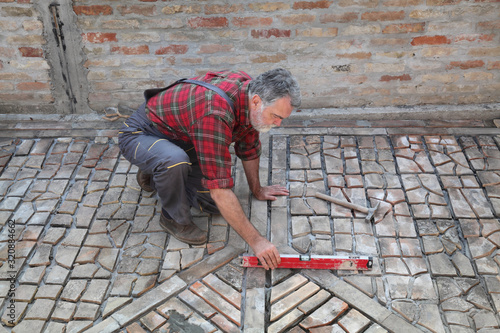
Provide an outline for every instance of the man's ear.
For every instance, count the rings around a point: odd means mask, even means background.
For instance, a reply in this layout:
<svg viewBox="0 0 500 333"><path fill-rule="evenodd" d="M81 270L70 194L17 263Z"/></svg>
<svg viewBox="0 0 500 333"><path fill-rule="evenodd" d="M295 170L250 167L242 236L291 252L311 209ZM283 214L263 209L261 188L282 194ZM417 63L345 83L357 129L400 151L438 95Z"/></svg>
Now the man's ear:
<svg viewBox="0 0 500 333"><path fill-rule="evenodd" d="M254 108L258 107L258 106L262 101L260 97L256 94L254 94L251 99L251 103Z"/></svg>

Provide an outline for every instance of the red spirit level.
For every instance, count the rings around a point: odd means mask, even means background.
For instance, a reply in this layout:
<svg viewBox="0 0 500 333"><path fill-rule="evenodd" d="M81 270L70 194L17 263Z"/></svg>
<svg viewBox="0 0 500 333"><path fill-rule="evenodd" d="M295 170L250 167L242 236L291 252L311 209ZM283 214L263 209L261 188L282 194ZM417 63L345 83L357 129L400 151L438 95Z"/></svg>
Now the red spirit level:
<svg viewBox="0 0 500 333"><path fill-rule="evenodd" d="M309 269L319 269L342 270L368 270L372 268L373 264L373 258L371 257L356 256L344 257L325 255L281 255L281 262L278 268ZM242 256L242 267L263 267L256 256Z"/></svg>

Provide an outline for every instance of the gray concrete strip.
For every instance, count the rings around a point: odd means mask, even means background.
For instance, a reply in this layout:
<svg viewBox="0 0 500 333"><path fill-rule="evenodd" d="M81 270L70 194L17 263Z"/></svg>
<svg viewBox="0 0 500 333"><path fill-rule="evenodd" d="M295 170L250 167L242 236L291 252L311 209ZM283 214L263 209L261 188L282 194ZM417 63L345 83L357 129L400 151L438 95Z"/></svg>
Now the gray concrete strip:
<svg viewBox="0 0 500 333"><path fill-rule="evenodd" d="M296 110L291 114L290 119L296 120L298 119L303 120L314 119L343 120L362 119L366 120L409 119L421 120L434 119L492 119L500 116L500 103L486 103L482 104L452 105L425 105L403 106L371 107L328 108L316 109L304 109Z"/></svg>
<svg viewBox="0 0 500 333"><path fill-rule="evenodd" d="M128 325L167 300L168 299L186 287L187 285L182 279L177 276L174 276L159 286L151 290L122 309L110 316L119 323L121 327Z"/></svg>
<svg viewBox="0 0 500 333"><path fill-rule="evenodd" d="M313 128L295 127L289 128L283 127L279 127L281 128L274 128L270 131L271 135L306 135L310 134L319 135L328 135L328 128Z"/></svg>
<svg viewBox="0 0 500 333"><path fill-rule="evenodd" d="M284 127L282 128L276 128L272 130L272 135L357 135L361 136L366 135L387 135L387 130L384 128L358 128L346 127L310 128L290 127L288 128Z"/></svg>
<svg viewBox="0 0 500 333"><path fill-rule="evenodd" d="M119 323L114 319L110 317L95 325L91 328L88 330L84 332L88 333L110 333L118 331L121 327Z"/></svg>
<svg viewBox="0 0 500 333"><path fill-rule="evenodd" d="M260 288L251 288L246 290L245 305L245 313L243 327L245 332L256 333L265 332L265 315L264 317L265 309L265 289L263 286ZM262 269L259 270L263 271Z"/></svg>
<svg viewBox="0 0 500 333"><path fill-rule="evenodd" d="M500 128L448 128L448 132L449 134L458 135L500 135Z"/></svg>
<svg viewBox="0 0 500 333"><path fill-rule="evenodd" d="M392 332L419 333L423 332L425 331L421 330L414 326L410 324L400 317L394 314L392 314L386 318L383 322L378 323L389 331Z"/></svg>
<svg viewBox="0 0 500 333"><path fill-rule="evenodd" d="M94 137L114 137L118 135L119 129L86 129L65 129L57 130L59 129L50 130L52 129L42 130L26 130L22 129L12 130L6 130L1 132L0 136L6 138L50 138L71 137L78 138L85 137L83 138Z"/></svg>
<svg viewBox="0 0 500 333"><path fill-rule="evenodd" d="M380 325L392 332L422 332L410 324L396 316L390 311L356 288L348 284L328 271L324 270L306 270L302 272L308 277L327 289L331 292L354 308L371 318Z"/></svg>
<svg viewBox="0 0 500 333"><path fill-rule="evenodd" d="M244 248L239 248L228 245L225 248L217 252L211 256L207 258L193 266L179 273L177 276L187 284L189 284L197 280L202 278L212 272L223 266L244 252Z"/></svg>
<svg viewBox="0 0 500 333"><path fill-rule="evenodd" d="M329 135L357 135L361 136L368 135L387 135L387 130L384 128L329 128L328 131Z"/></svg>
<svg viewBox="0 0 500 333"><path fill-rule="evenodd" d="M485 127L471 128L422 128L413 128L410 127L406 128L388 128L386 132L390 135L500 135L500 128L489 128Z"/></svg>

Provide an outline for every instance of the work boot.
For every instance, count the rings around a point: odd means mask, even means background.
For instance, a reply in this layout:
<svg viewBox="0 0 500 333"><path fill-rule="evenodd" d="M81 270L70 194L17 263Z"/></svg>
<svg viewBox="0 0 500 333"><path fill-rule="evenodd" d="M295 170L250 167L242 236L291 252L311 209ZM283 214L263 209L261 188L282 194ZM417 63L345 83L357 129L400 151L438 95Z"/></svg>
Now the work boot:
<svg viewBox="0 0 500 333"><path fill-rule="evenodd" d="M136 176L137 181L139 185L144 191L149 192L153 192L154 190L152 186L151 185L151 178L152 176L153 175L144 173L139 169Z"/></svg>
<svg viewBox="0 0 500 333"><path fill-rule="evenodd" d="M162 212L160 219L160 224L163 229L170 234L180 241L192 245L201 245L207 242L207 233L203 231L199 228L192 222L187 225L183 225L179 224L172 219L165 217Z"/></svg>

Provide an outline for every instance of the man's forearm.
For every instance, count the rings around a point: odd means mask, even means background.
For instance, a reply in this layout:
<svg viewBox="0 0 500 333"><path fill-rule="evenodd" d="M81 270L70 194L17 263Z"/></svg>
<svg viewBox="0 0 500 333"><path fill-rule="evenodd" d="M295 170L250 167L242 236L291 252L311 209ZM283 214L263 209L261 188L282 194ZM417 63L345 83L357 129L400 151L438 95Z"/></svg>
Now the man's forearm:
<svg viewBox="0 0 500 333"><path fill-rule="evenodd" d="M247 242L261 262L265 269L272 269L277 268L281 260L279 253L274 245L261 235L255 227L251 223L246 216L235 194L229 189L211 189L210 193L218 207L222 215L234 230Z"/></svg>
<svg viewBox="0 0 500 333"><path fill-rule="evenodd" d="M248 219L243 210L239 201L234 193L229 189L215 189L210 191L210 193L222 215L234 230L252 247L256 239L257 238L262 237L253 225Z"/></svg>
<svg viewBox="0 0 500 333"><path fill-rule="evenodd" d="M243 166L245 173L249 186L250 189L253 194L256 194L261 188L259 173L259 169L260 159L259 157L257 158L252 160L242 161Z"/></svg>

